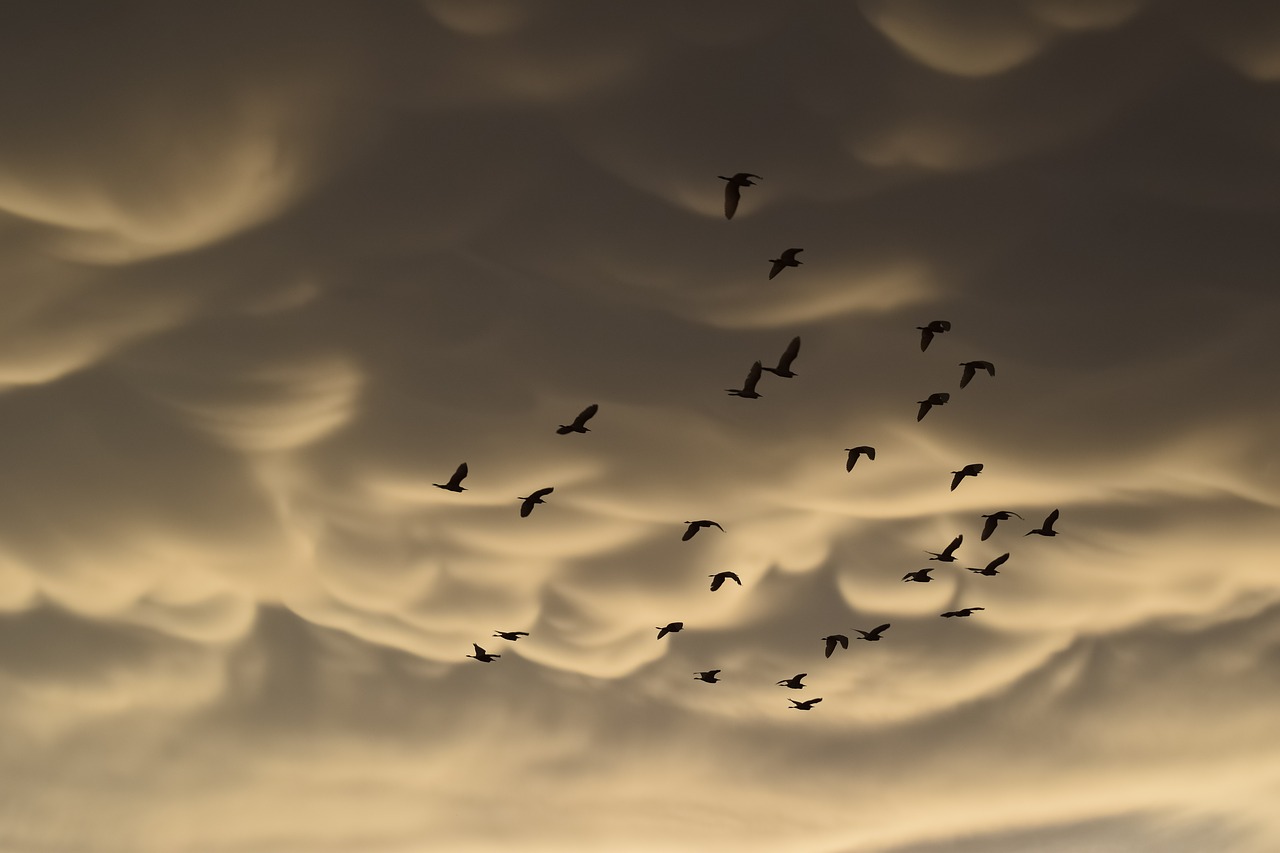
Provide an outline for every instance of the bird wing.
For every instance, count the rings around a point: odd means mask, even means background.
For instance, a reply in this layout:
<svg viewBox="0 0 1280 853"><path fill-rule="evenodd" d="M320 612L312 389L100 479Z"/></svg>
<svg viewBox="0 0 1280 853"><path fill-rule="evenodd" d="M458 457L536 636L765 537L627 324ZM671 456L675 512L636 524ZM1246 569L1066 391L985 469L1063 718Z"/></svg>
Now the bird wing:
<svg viewBox="0 0 1280 853"><path fill-rule="evenodd" d="M975 375L976 371L972 363L964 363L964 369L960 383L960 388L965 388L967 385Z"/></svg>
<svg viewBox="0 0 1280 853"><path fill-rule="evenodd" d="M468 475L468 465L464 462L459 465L450 479L447 485L454 486L459 485L464 478Z"/></svg>
<svg viewBox="0 0 1280 853"><path fill-rule="evenodd" d="M954 552L963 542L963 533L954 538L944 550L941 556L952 556Z"/></svg>
<svg viewBox="0 0 1280 853"><path fill-rule="evenodd" d="M823 701L821 697L808 700L804 703L810 706L819 703Z"/></svg>
<svg viewBox="0 0 1280 853"><path fill-rule="evenodd" d="M530 499L537 499L546 496L554 491L554 487L545 487L530 494Z"/></svg>
<svg viewBox="0 0 1280 853"><path fill-rule="evenodd" d="M990 376L995 377L995 368L994 364L988 361L979 362L979 366L986 370Z"/></svg>
<svg viewBox="0 0 1280 853"><path fill-rule="evenodd" d="M535 502L531 496L524 499L521 505L520 512L521 517L527 517L532 511L535 505Z"/></svg>
<svg viewBox="0 0 1280 853"><path fill-rule="evenodd" d="M708 671L708 674L714 677L715 676L720 672L723 671L720 669L716 669Z"/></svg>
<svg viewBox="0 0 1280 853"><path fill-rule="evenodd" d="M487 654L484 649L477 644L473 643L473 647L477 656L483 656Z"/></svg>
<svg viewBox="0 0 1280 853"><path fill-rule="evenodd" d="M1010 555L1008 552L990 561L985 568L990 569L995 569L1002 565L1009 559Z"/></svg>
<svg viewBox="0 0 1280 853"><path fill-rule="evenodd" d="M1059 510L1057 508L1047 515L1042 528L1048 530L1052 530L1053 526L1056 522L1059 516Z"/></svg>
<svg viewBox="0 0 1280 853"><path fill-rule="evenodd" d="M921 338L920 347L921 351L926 351L933 337L933 331L926 327L921 327Z"/></svg>
<svg viewBox="0 0 1280 853"><path fill-rule="evenodd" d="M949 331L952 326L951 322L946 320L939 320L934 322L941 331Z"/></svg>
<svg viewBox="0 0 1280 853"><path fill-rule="evenodd" d="M700 526L695 522L688 522L689 525L682 537L682 541L687 541L693 537L697 532Z"/></svg>
<svg viewBox="0 0 1280 853"><path fill-rule="evenodd" d="M921 421L933 405L929 400L921 401L920 402L917 418L917 422Z"/></svg>
<svg viewBox="0 0 1280 853"><path fill-rule="evenodd" d="M798 354L801 342L801 338L797 335L791 341L779 360L778 369L783 370L789 370L790 366Z"/></svg>
<svg viewBox="0 0 1280 853"><path fill-rule="evenodd" d="M948 618L954 617L959 615L958 611L948 611L940 614L941 617Z"/></svg>
<svg viewBox="0 0 1280 853"><path fill-rule="evenodd" d="M875 460L876 456L876 451L874 447L864 446L860 448L867 456L871 460Z"/></svg>
<svg viewBox="0 0 1280 853"><path fill-rule="evenodd" d="M788 265L781 259L771 259L772 265L768 278L772 279L783 269Z"/></svg>
<svg viewBox="0 0 1280 853"><path fill-rule="evenodd" d="M736 211L740 198L740 190L735 175L735 179L730 179L725 188L724 213L726 219L731 219Z"/></svg>
<svg viewBox="0 0 1280 853"><path fill-rule="evenodd" d="M986 541L996 528L999 520L994 514L987 517L980 539L982 541Z"/></svg>
<svg viewBox="0 0 1280 853"><path fill-rule="evenodd" d="M598 412L598 404L593 403L587 407L575 418L574 425L578 427L582 426Z"/></svg>
<svg viewBox="0 0 1280 853"><path fill-rule="evenodd" d="M851 471L855 465L859 455L857 447L848 451L848 455L846 463L846 470L847 472Z"/></svg>
<svg viewBox="0 0 1280 853"><path fill-rule="evenodd" d="M954 472L953 479L951 483L950 490L954 491L965 476L965 471Z"/></svg>
<svg viewBox="0 0 1280 853"><path fill-rule="evenodd" d="M713 576L713 579L710 586L710 590L714 592L722 586L725 579L722 575L718 574Z"/></svg>
<svg viewBox="0 0 1280 853"><path fill-rule="evenodd" d="M741 585L741 581L738 575L731 571L727 571L722 573L725 578L735 581L739 585Z"/></svg>
<svg viewBox="0 0 1280 853"><path fill-rule="evenodd" d="M884 631L890 627L890 623L885 623L873 629L869 633L870 636L878 636Z"/></svg>
<svg viewBox="0 0 1280 853"><path fill-rule="evenodd" d="M762 363L756 360L753 364L744 382L743 391L749 393L754 392L756 385L760 379L762 371Z"/></svg>
<svg viewBox="0 0 1280 853"><path fill-rule="evenodd" d="M788 260L796 263L796 256L805 249L802 248L789 248L782 253L782 256Z"/></svg>

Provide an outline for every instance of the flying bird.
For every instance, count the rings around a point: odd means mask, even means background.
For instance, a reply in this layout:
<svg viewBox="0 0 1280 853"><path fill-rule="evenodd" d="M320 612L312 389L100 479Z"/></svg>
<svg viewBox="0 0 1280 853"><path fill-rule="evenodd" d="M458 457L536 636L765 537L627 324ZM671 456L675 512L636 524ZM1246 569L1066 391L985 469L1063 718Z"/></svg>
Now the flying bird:
<svg viewBox="0 0 1280 853"><path fill-rule="evenodd" d="M925 326L915 327L922 331L920 345L921 351L926 351L935 334L940 334L951 330L951 322L946 320L934 320Z"/></svg>
<svg viewBox="0 0 1280 853"><path fill-rule="evenodd" d="M724 528L715 521L703 519L704 520L688 521L683 522L689 526L682 536L682 541L689 541L700 529L714 526L723 532Z"/></svg>
<svg viewBox="0 0 1280 853"><path fill-rule="evenodd" d="M491 654L487 652L477 644L473 643L475 654L471 655L465 655L465 657L472 658L480 662L489 663L501 657L501 655Z"/></svg>
<svg viewBox="0 0 1280 853"><path fill-rule="evenodd" d="M943 562L954 562L956 558L953 556L955 551L963 541L963 536L962 534L955 537L942 552L934 552L926 550L925 552L931 555L930 559Z"/></svg>
<svg viewBox="0 0 1280 853"><path fill-rule="evenodd" d="M779 359L777 367L764 367L763 370L773 373L779 377L788 378L794 377L798 375L791 371L791 364L797 356L800 348L801 338L797 335L790 342L787 348Z"/></svg>
<svg viewBox="0 0 1280 853"><path fill-rule="evenodd" d="M1059 510L1055 509L1047 515L1041 527L1027 532L1024 535L1038 534L1044 536L1055 536L1059 533L1052 528L1059 516Z"/></svg>
<svg viewBox="0 0 1280 853"><path fill-rule="evenodd" d="M718 681L717 674L723 670L718 669L708 671L696 672L694 674L696 680L700 680L707 683L717 683Z"/></svg>
<svg viewBox="0 0 1280 853"><path fill-rule="evenodd" d="M859 629L854 629L861 636L856 639L871 641L878 641L882 639L882 633L891 626L888 622L868 631L863 631Z"/></svg>
<svg viewBox="0 0 1280 853"><path fill-rule="evenodd" d="M792 699L787 700L792 703L792 709L806 711L811 710L813 705L823 701L821 697L800 701Z"/></svg>
<svg viewBox="0 0 1280 853"><path fill-rule="evenodd" d="M778 258L770 259L772 266L768 278L773 279L780 271L786 267L795 267L804 263L796 260L796 255L804 249L800 248L787 248Z"/></svg>
<svg viewBox="0 0 1280 853"><path fill-rule="evenodd" d="M726 580L731 580L741 586L741 581L738 575L731 571L723 571L708 576L713 579L709 589L713 592L717 590L723 585Z"/></svg>
<svg viewBox="0 0 1280 853"><path fill-rule="evenodd" d="M928 574L934 569L931 567L910 572L904 575L902 579L905 583L906 581L924 583L930 582L934 579Z"/></svg>
<svg viewBox="0 0 1280 853"><path fill-rule="evenodd" d="M982 463L972 463L966 465L958 471L952 471L953 477L950 488L953 492L963 479L968 476L975 477L981 473L984 467Z"/></svg>
<svg viewBox="0 0 1280 853"><path fill-rule="evenodd" d="M994 513L982 515L986 520L980 539L982 541L986 541L996 529L998 522L1007 520L1011 517L1024 518L1017 513L1012 511L998 511Z"/></svg>
<svg viewBox="0 0 1280 853"><path fill-rule="evenodd" d="M875 460L876 451L874 447L864 445L845 449L849 453L846 463L846 472L851 471L860 457L864 455L870 460Z"/></svg>
<svg viewBox="0 0 1280 853"><path fill-rule="evenodd" d="M558 435L565 435L571 433L584 433L590 431L585 425L598 411L598 404L593 403L585 408L581 413L579 413L572 423L568 425L561 424L556 431Z"/></svg>
<svg viewBox="0 0 1280 853"><path fill-rule="evenodd" d="M522 636L529 636L529 632L517 631L496 631L493 635L495 637L499 637L511 641L517 641Z"/></svg>
<svg viewBox="0 0 1280 853"><path fill-rule="evenodd" d="M987 576L993 576L999 573L997 568L1004 564L1009 558L1010 554L1006 553L988 562L986 566L980 569L970 567L969 570L975 573Z"/></svg>
<svg viewBox="0 0 1280 853"><path fill-rule="evenodd" d="M777 685L784 686L793 689L804 689L805 685L801 681L808 673L800 673L792 677L776 682Z"/></svg>
<svg viewBox="0 0 1280 853"><path fill-rule="evenodd" d="M945 618L958 617L967 617L976 611L984 610L984 607L970 607L957 610L949 611L940 614L940 616Z"/></svg>
<svg viewBox="0 0 1280 853"><path fill-rule="evenodd" d="M964 369L959 386L963 388L975 377L977 370L985 370L990 376L995 377L995 365L989 361L979 360L960 363Z"/></svg>
<svg viewBox="0 0 1280 853"><path fill-rule="evenodd" d="M844 635L835 634L821 638L825 643L825 657L829 658L834 651L837 645L844 649L848 649L849 638Z"/></svg>
<svg viewBox="0 0 1280 853"><path fill-rule="evenodd" d="M675 633L681 631L684 626L684 622L669 622L666 626L658 627L654 628L659 631L656 639L661 639L669 633Z"/></svg>
<svg viewBox="0 0 1280 853"><path fill-rule="evenodd" d="M528 497L517 497L523 502L520 509L520 517L527 517L532 511L535 504L542 504L546 502L541 499L554 491L554 487L546 487L533 492Z"/></svg>
<svg viewBox="0 0 1280 853"><path fill-rule="evenodd" d="M917 416L917 422L921 421L933 406L945 405L949 400L950 395L946 392L937 392L929 395L925 400L917 401L919 408Z"/></svg>
<svg viewBox="0 0 1280 853"><path fill-rule="evenodd" d="M719 176L719 178L728 182L725 189L724 213L726 218L731 220L738 206L740 199L740 188L755 185L751 179L761 180L760 176L749 173L737 173L731 177Z"/></svg>
<svg viewBox="0 0 1280 853"><path fill-rule="evenodd" d="M466 462L459 465L446 484L433 483L433 485L439 488L455 492L460 492L466 489L461 484L462 480L468 475L468 467Z"/></svg>
<svg viewBox="0 0 1280 853"><path fill-rule="evenodd" d="M726 389L731 396L736 396L748 398L758 398L763 396L756 392L756 386L761 376L762 369L762 365L760 361L755 361L749 371L741 389Z"/></svg>

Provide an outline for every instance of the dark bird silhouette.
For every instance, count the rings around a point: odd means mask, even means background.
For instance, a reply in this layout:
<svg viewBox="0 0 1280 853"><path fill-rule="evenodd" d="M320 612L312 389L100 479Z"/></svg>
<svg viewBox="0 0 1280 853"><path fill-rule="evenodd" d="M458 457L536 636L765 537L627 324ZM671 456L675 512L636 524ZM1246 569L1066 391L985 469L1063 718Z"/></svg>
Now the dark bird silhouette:
<svg viewBox="0 0 1280 853"><path fill-rule="evenodd" d="M837 645L844 649L848 649L849 638L844 635L835 634L821 638L825 643L825 657L829 658L834 651Z"/></svg>
<svg viewBox="0 0 1280 853"><path fill-rule="evenodd" d="M713 579L710 586L710 590L714 592L720 588L726 580L731 580L741 586L741 580L733 571L723 571L709 576Z"/></svg>
<svg viewBox="0 0 1280 853"><path fill-rule="evenodd" d="M930 559L943 562L954 562L956 558L953 556L955 551L963 541L963 536L962 534L955 537L942 552L932 552L927 550L924 552L931 555Z"/></svg>
<svg viewBox="0 0 1280 853"><path fill-rule="evenodd" d="M529 636L529 632L517 631L496 631L493 635L495 637L499 637L511 641L517 641L522 636Z"/></svg>
<svg viewBox="0 0 1280 853"><path fill-rule="evenodd" d="M1012 511L998 511L991 514L986 514L982 516L986 521L980 539L982 541L986 541L996 529L998 522L1009 519L1011 517L1024 518L1017 513Z"/></svg>
<svg viewBox="0 0 1280 853"><path fill-rule="evenodd" d="M772 266L768 278L772 279L783 269L787 267L795 267L804 263L796 260L796 255L804 249L800 248L787 248L778 258L770 259Z"/></svg>
<svg viewBox="0 0 1280 853"><path fill-rule="evenodd" d="M812 706L823 701L821 697L800 701L792 699L787 700L792 703L792 709L807 711L812 709Z"/></svg>
<svg viewBox="0 0 1280 853"><path fill-rule="evenodd" d="M748 398L758 398L762 396L756 390L756 386L761 376L762 369L762 365L760 361L755 361L749 371L741 389L726 389L728 394L732 396L736 396Z"/></svg>
<svg viewBox="0 0 1280 853"><path fill-rule="evenodd" d="M717 674L723 670L715 669L714 670L698 672L694 673L695 679L708 683L717 683L718 681Z"/></svg>
<svg viewBox="0 0 1280 853"><path fill-rule="evenodd" d="M790 342L787 348L779 359L777 367L764 367L763 370L773 373L779 377L788 378L795 377L797 374L791 371L791 365L798 354L801 342L801 338L797 335Z"/></svg>
<svg viewBox="0 0 1280 853"><path fill-rule="evenodd" d="M870 641L878 641L882 639L882 633L891 626L888 622L868 631L863 631L859 629L854 630L861 635L858 639Z"/></svg>
<svg viewBox="0 0 1280 853"><path fill-rule="evenodd" d="M1035 534L1045 536L1055 536L1059 533L1052 528L1059 516L1059 510L1055 509L1047 515L1041 527L1027 532L1023 536Z"/></svg>
<svg viewBox="0 0 1280 853"><path fill-rule="evenodd" d="M467 655L464 657L472 658L480 662L489 663L501 657L501 655L491 654L487 652L477 644L473 643L475 654L471 655Z"/></svg>
<svg viewBox="0 0 1280 853"><path fill-rule="evenodd" d="M793 689L804 689L805 685L801 681L808 673L800 673L792 677L776 682L777 685L784 686Z"/></svg>
<svg viewBox="0 0 1280 853"><path fill-rule="evenodd" d="M846 463L846 472L851 471L860 457L864 455L870 460L875 460L876 451L874 447L864 445L845 449L849 453Z"/></svg>
<svg viewBox="0 0 1280 853"><path fill-rule="evenodd" d="M902 579L905 583L906 581L924 583L930 582L934 579L928 574L934 570L931 567L918 570L905 574Z"/></svg>
<svg viewBox="0 0 1280 853"><path fill-rule="evenodd" d="M981 473L984 467L982 463L972 463L966 465L958 471L952 471L953 477L950 488L953 492L965 477L975 477Z"/></svg>
<svg viewBox="0 0 1280 853"><path fill-rule="evenodd" d="M1004 564L1010 557L1010 553L1006 553L988 562L986 566L980 569L970 567L969 570L975 573L988 576L992 576L998 574L998 567Z"/></svg>
<svg viewBox="0 0 1280 853"><path fill-rule="evenodd" d="M919 408L917 416L917 422L921 421L933 406L938 406L945 405L949 400L950 395L946 392L937 392L929 395L925 400L917 401Z"/></svg>
<svg viewBox="0 0 1280 853"><path fill-rule="evenodd" d="M454 473L446 484L433 483L433 485L439 488L451 491L458 492L465 490L465 487L461 486L461 482L468 474L468 464L464 462L458 466Z"/></svg>
<svg viewBox="0 0 1280 853"><path fill-rule="evenodd" d="M949 611L940 614L940 616L945 618L958 617L967 617L976 611L984 610L984 607L970 607L957 610Z"/></svg>
<svg viewBox="0 0 1280 853"><path fill-rule="evenodd" d="M527 497L517 498L523 502L520 509L520 517L527 517L532 511L535 504L542 504L546 502L541 499L554 491L554 487L546 487L533 492Z"/></svg>
<svg viewBox="0 0 1280 853"><path fill-rule="evenodd" d="M556 432L560 435L565 435L571 433L584 433L590 431L585 425L598 411L598 404L593 403L580 412L572 423L568 425L561 424Z"/></svg>
<svg viewBox="0 0 1280 853"><path fill-rule="evenodd" d="M973 379L976 374L977 370L986 370L990 376L995 377L995 369L994 364L988 361L978 360L960 363L964 369L959 386L963 389Z"/></svg>
<svg viewBox="0 0 1280 853"><path fill-rule="evenodd" d="M944 320L933 320L927 326L915 327L922 332L920 345L921 351L925 351L935 335L949 331L951 327L950 321Z"/></svg>
<svg viewBox="0 0 1280 853"><path fill-rule="evenodd" d="M760 176L749 173L737 173L731 177L719 176L719 178L728 182L725 189L724 211L726 219L732 219L740 200L740 188L755 185L751 179L761 180Z"/></svg>
<svg viewBox="0 0 1280 853"><path fill-rule="evenodd" d="M688 521L683 522L689 526L682 536L682 541L689 541L700 529L713 526L719 529L723 532L724 528L719 524L711 520L702 519L704 520Z"/></svg>
<svg viewBox="0 0 1280 853"><path fill-rule="evenodd" d="M661 639L669 633L675 633L681 631L684 626L684 622L669 622L666 626L658 627L654 628L659 631L656 639Z"/></svg>

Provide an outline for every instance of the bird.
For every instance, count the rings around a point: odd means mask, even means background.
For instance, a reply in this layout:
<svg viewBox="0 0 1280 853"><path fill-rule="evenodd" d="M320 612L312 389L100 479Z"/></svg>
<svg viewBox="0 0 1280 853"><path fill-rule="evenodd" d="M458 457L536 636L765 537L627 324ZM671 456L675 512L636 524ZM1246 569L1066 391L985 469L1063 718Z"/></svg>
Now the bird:
<svg viewBox="0 0 1280 853"><path fill-rule="evenodd" d="M1041 527L1027 532L1023 536L1035 534L1045 536L1055 536L1059 533L1052 528L1059 516L1059 510L1055 509L1047 515Z"/></svg>
<svg viewBox="0 0 1280 853"><path fill-rule="evenodd" d="M980 360L959 363L964 369L960 383L960 388L964 388L973 378L978 370L986 370L990 376L995 377L995 368L994 364L988 361Z"/></svg>
<svg viewBox="0 0 1280 853"><path fill-rule="evenodd" d="M713 592L717 590L723 585L726 580L731 580L741 586L741 581L738 575L731 571L723 571L708 576L713 578L710 588Z"/></svg>
<svg viewBox="0 0 1280 853"><path fill-rule="evenodd" d="M963 541L963 534L955 537L942 552L932 552L927 550L924 552L931 555L930 559L943 562L954 562L956 558L953 556L955 551Z"/></svg>
<svg viewBox="0 0 1280 853"><path fill-rule="evenodd" d="M432 485L442 489L457 492L465 491L465 487L461 486L461 482L468 474L468 467L466 462L459 465L446 484L433 483Z"/></svg>
<svg viewBox="0 0 1280 853"><path fill-rule="evenodd" d="M797 376L790 368L792 363L798 354L801 342L801 338L797 335L790 342L787 348L779 359L777 367L764 367L763 370L773 373L779 377L788 378Z"/></svg>
<svg viewBox="0 0 1280 853"><path fill-rule="evenodd" d="M675 633L681 631L684 626L684 622L669 622L666 626L659 627L655 626L655 629L659 631L656 639L661 639L669 633Z"/></svg>
<svg viewBox="0 0 1280 853"><path fill-rule="evenodd" d="M959 617L967 617L976 611L985 610L985 607L968 607L957 610L945 612L939 615L944 618Z"/></svg>
<svg viewBox="0 0 1280 853"><path fill-rule="evenodd" d="M579 413L572 423L568 425L561 424L556 431L558 435L565 435L571 433L584 433L590 431L585 425L598 411L598 404L593 403L585 408L581 413Z"/></svg>
<svg viewBox="0 0 1280 853"><path fill-rule="evenodd" d="M688 521L683 522L689 526L682 536L682 541L689 541L700 529L713 526L723 531L723 527L715 521L703 519L704 520Z"/></svg>
<svg viewBox="0 0 1280 853"><path fill-rule="evenodd" d="M823 701L821 697L800 701L792 699L787 700L792 703L792 709L806 711L811 710L813 705Z"/></svg>
<svg viewBox="0 0 1280 853"><path fill-rule="evenodd" d="M875 460L876 451L874 447L864 445L851 448L844 448L849 453L846 463L846 471L851 471L862 454L870 460Z"/></svg>
<svg viewBox="0 0 1280 853"><path fill-rule="evenodd" d="M480 662L489 663L501 657L501 655L493 654L487 652L477 644L473 643L475 651L475 655L465 655L465 657L472 658Z"/></svg>
<svg viewBox="0 0 1280 853"><path fill-rule="evenodd" d="M496 631L493 635L495 637L499 637L511 641L517 641L522 636L529 636L529 632L517 631Z"/></svg>
<svg viewBox="0 0 1280 853"><path fill-rule="evenodd" d="M934 569L931 567L910 572L904 575L902 579L905 583L906 581L924 583L930 582L934 579L928 574Z"/></svg>
<svg viewBox="0 0 1280 853"><path fill-rule="evenodd" d="M984 467L982 463L972 463L964 466L958 471L952 471L953 477L950 488L953 492L966 476L976 476L980 474Z"/></svg>
<svg viewBox="0 0 1280 853"><path fill-rule="evenodd" d="M950 395L946 392L937 392L929 395L925 400L917 401L920 407L917 416L917 422L921 421L933 406L945 405L949 400Z"/></svg>
<svg viewBox="0 0 1280 853"><path fill-rule="evenodd" d="M834 651L837 645L847 650L849 639L844 635L835 634L821 638L825 643L825 657L829 658Z"/></svg>
<svg viewBox="0 0 1280 853"><path fill-rule="evenodd" d="M801 265L803 262L796 260L796 255L804 249L801 248L789 248L781 253L780 257L774 259L770 259L772 266L768 278L773 279L780 271L786 267L793 267Z"/></svg>
<svg viewBox="0 0 1280 853"><path fill-rule="evenodd" d="M1010 554L1006 553L993 559L984 567L980 569L970 567L969 570L975 573L988 576L992 576L999 573L997 568L1004 564L1009 558Z"/></svg>
<svg viewBox="0 0 1280 853"><path fill-rule="evenodd" d="M862 636L855 638L869 641L878 641L882 639L882 633L891 626L888 622L868 631L863 631L859 629L853 629Z"/></svg>
<svg viewBox="0 0 1280 853"><path fill-rule="evenodd" d="M755 361L749 371L741 389L725 389L732 396L736 396L748 398L758 398L763 396L756 392L756 386L761 376L762 369L762 365L760 361Z"/></svg>
<svg viewBox="0 0 1280 853"><path fill-rule="evenodd" d="M737 173L731 177L719 176L719 178L728 182L725 189L724 211L726 219L732 219L740 201L740 188L755 185L751 178L762 180L760 176L750 173Z"/></svg>
<svg viewBox="0 0 1280 853"><path fill-rule="evenodd" d="M987 520L984 525L980 540L985 542L995 530L999 521L1007 520L1011 517L1024 518L1014 511L998 511L994 513L981 515Z"/></svg>
<svg viewBox="0 0 1280 853"><path fill-rule="evenodd" d="M915 327L922 332L920 345L921 351L926 351L935 334L940 334L951 330L951 322L946 320L934 320L925 326Z"/></svg>
<svg viewBox="0 0 1280 853"><path fill-rule="evenodd" d="M554 487L546 487L533 492L527 497L524 496L517 498L523 502L520 509L520 517L527 517L532 511L535 504L541 504L546 502L541 499L554 491Z"/></svg>
<svg viewBox="0 0 1280 853"><path fill-rule="evenodd" d="M696 680L700 680L707 683L717 683L718 681L717 674L723 670L717 669L713 669L715 670L696 672L694 674Z"/></svg>
<svg viewBox="0 0 1280 853"><path fill-rule="evenodd" d="M805 685L801 681L808 673L800 673L792 677L776 682L777 685L784 686L793 689L804 689Z"/></svg>

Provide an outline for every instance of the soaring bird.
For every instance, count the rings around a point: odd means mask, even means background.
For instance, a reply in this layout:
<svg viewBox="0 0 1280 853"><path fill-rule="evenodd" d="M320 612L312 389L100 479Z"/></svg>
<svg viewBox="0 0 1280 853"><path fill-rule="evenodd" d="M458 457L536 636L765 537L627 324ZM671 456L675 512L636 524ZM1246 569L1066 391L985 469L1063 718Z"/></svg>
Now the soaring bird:
<svg viewBox="0 0 1280 853"><path fill-rule="evenodd" d="M844 635L835 634L821 638L825 643L825 657L829 658L834 651L837 645L844 649L848 649L849 638Z"/></svg>
<svg viewBox="0 0 1280 853"><path fill-rule="evenodd" d="M924 583L930 582L934 579L928 574L934 569L931 567L910 572L904 575L902 579L905 583L906 581Z"/></svg>
<svg viewBox="0 0 1280 853"><path fill-rule="evenodd" d="M683 622L678 621L669 623L665 626L655 628L659 631L656 639L661 639L669 633L675 633L681 631L684 626Z"/></svg>
<svg viewBox="0 0 1280 853"><path fill-rule="evenodd" d="M792 677L776 682L777 685L784 686L793 689L804 689L805 685L801 681L808 673L800 673Z"/></svg>
<svg viewBox="0 0 1280 853"><path fill-rule="evenodd" d="M792 699L787 700L792 703L792 709L806 711L811 710L813 705L823 701L821 697L800 701Z"/></svg>
<svg viewBox="0 0 1280 853"><path fill-rule="evenodd" d="M984 607L970 607L957 610L949 611L940 614L940 616L945 618L958 617L967 617L976 611L984 610Z"/></svg>
<svg viewBox="0 0 1280 853"><path fill-rule="evenodd" d="M963 541L963 536L962 534L955 537L942 552L934 552L926 550L925 552L931 555L930 559L943 562L953 562L957 559L953 556L955 551Z"/></svg>
<svg viewBox="0 0 1280 853"><path fill-rule="evenodd" d="M986 521L980 539L982 541L986 541L996 529L998 522L1007 520L1011 517L1024 518L1017 513L1012 511L998 511L994 513L981 515Z"/></svg>
<svg viewBox="0 0 1280 853"><path fill-rule="evenodd" d="M682 541L687 541L693 537L700 529L714 526L722 531L725 529L715 521L703 519L704 520L688 521L683 522L689 526L682 536Z"/></svg>
<svg viewBox="0 0 1280 853"><path fill-rule="evenodd" d="M961 388L966 387L976 374L977 370L985 370L990 376L995 377L995 367L992 362L981 360L977 360L960 363L964 369L960 383Z"/></svg>
<svg viewBox="0 0 1280 853"><path fill-rule="evenodd" d="M727 393L732 396L736 396L748 398L758 398L763 396L756 392L756 386L761 376L762 369L762 365L760 361L755 361L749 371L741 389L726 389Z"/></svg>
<svg viewBox="0 0 1280 853"><path fill-rule="evenodd" d="M713 669L715 670L696 672L694 673L695 679L708 683L717 683L718 681L717 674L723 670L718 669Z"/></svg>
<svg viewBox="0 0 1280 853"><path fill-rule="evenodd" d="M940 334L951 330L951 322L946 320L934 320L925 326L915 327L922 332L920 345L921 351L926 351L935 334Z"/></svg>
<svg viewBox="0 0 1280 853"><path fill-rule="evenodd" d="M749 173L737 173L731 177L719 176L719 178L728 182L725 189L724 211L726 219L732 219L740 200L740 188L755 185L751 178L761 180L760 176Z"/></svg>
<svg viewBox="0 0 1280 853"><path fill-rule="evenodd" d="M790 342L787 348L779 359L777 367L764 367L763 370L773 373L779 377L790 378L798 375L791 371L791 364L797 356L800 348L801 338L797 335Z"/></svg>
<svg viewBox="0 0 1280 853"><path fill-rule="evenodd" d="M870 641L878 641L882 639L882 633L891 626L888 622L868 631L863 631L859 629L854 630L861 635L858 639Z"/></svg>
<svg viewBox="0 0 1280 853"><path fill-rule="evenodd" d="M501 657L501 655L487 653L479 644L472 643L476 653L472 655L465 655L465 657L472 658L480 662L489 663Z"/></svg>
<svg viewBox="0 0 1280 853"><path fill-rule="evenodd" d="M984 467L982 463L972 463L964 466L958 471L952 471L953 477L950 488L953 492L963 479L968 476L976 476L980 474Z"/></svg>
<svg viewBox="0 0 1280 853"><path fill-rule="evenodd" d="M532 511L535 504L542 504L546 502L541 499L554 491L554 487L546 487L533 492L527 497L517 498L523 502L520 509L520 517L527 517Z"/></svg>
<svg viewBox="0 0 1280 853"><path fill-rule="evenodd" d="M1055 509L1047 515L1041 527L1027 532L1024 535L1038 534L1044 536L1054 536L1058 535L1057 531L1052 528L1059 516L1059 510Z"/></svg>
<svg viewBox="0 0 1280 853"><path fill-rule="evenodd" d="M522 636L529 636L529 632L517 631L496 631L493 635L495 637L499 637L511 641L517 641Z"/></svg>
<svg viewBox="0 0 1280 853"><path fill-rule="evenodd" d="M870 460L875 460L876 451L874 447L864 445L845 449L849 453L846 463L846 472L851 471L862 454Z"/></svg>
<svg viewBox="0 0 1280 853"><path fill-rule="evenodd" d="M565 435L571 433L584 433L590 430L585 425L598 411L598 404L593 403L585 408L581 413L579 413L572 423L568 425L561 424L556 431L558 435Z"/></svg>
<svg viewBox="0 0 1280 853"><path fill-rule="evenodd" d="M455 492L460 492L466 489L461 484L462 480L468 475L468 467L466 462L459 465L446 484L433 483L433 485L439 488Z"/></svg>
<svg viewBox="0 0 1280 853"><path fill-rule="evenodd" d="M986 566L980 569L970 567L969 570L975 573L988 576L992 576L999 573L997 568L1004 564L1010 557L1010 553L1006 553L988 562Z"/></svg>
<svg viewBox="0 0 1280 853"><path fill-rule="evenodd" d="M726 580L731 580L741 586L741 581L738 575L731 571L723 571L708 576L713 579L710 586L710 590L714 592L720 588Z"/></svg>
<svg viewBox="0 0 1280 853"><path fill-rule="evenodd" d="M917 416L917 422L921 421L933 406L945 405L949 400L950 395L946 392L937 392L929 395L925 400L917 401L919 408Z"/></svg>
<svg viewBox="0 0 1280 853"><path fill-rule="evenodd" d="M789 248L781 253L780 257L774 259L770 259L772 266L768 278L773 279L780 271L786 267L795 267L804 263L796 260L796 255L804 249L800 248Z"/></svg>

